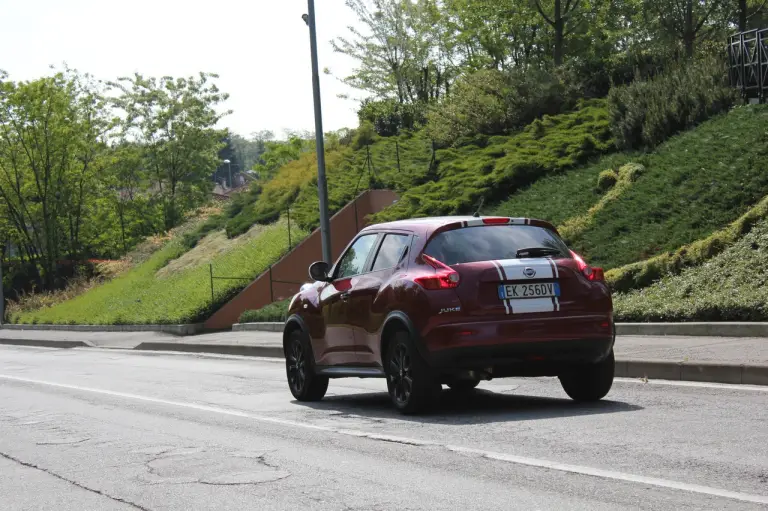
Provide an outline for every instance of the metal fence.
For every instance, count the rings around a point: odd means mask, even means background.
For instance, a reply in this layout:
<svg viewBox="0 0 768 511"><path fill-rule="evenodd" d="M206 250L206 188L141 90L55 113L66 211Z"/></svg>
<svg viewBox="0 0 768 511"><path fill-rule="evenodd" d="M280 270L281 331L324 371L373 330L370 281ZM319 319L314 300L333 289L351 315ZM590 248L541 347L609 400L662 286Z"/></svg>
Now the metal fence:
<svg viewBox="0 0 768 511"><path fill-rule="evenodd" d="M728 46L729 78L731 86L740 89L744 98L749 99L756 99L761 103L768 101L768 29L755 29L749 31L736 34L730 37Z"/></svg>

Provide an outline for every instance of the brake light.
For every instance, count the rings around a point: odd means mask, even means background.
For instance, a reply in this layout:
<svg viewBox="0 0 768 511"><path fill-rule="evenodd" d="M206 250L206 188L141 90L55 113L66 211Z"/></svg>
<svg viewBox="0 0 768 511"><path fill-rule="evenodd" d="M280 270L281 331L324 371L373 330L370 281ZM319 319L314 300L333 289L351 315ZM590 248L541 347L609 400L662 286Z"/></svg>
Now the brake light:
<svg viewBox="0 0 768 511"><path fill-rule="evenodd" d="M433 267L437 272L433 275L418 277L413 279L422 287L429 290L450 289L458 287L460 281L460 277L458 273L447 265L428 255L424 254L422 258L424 262Z"/></svg>
<svg viewBox="0 0 768 511"><path fill-rule="evenodd" d="M510 219L505 217L494 217L490 218L483 218L482 220L484 225L491 225L508 224Z"/></svg>
<svg viewBox="0 0 768 511"><path fill-rule="evenodd" d="M576 253L570 250L572 257L576 260L579 270L588 280L598 282L604 282L604 272L602 268L590 267L583 259L583 258Z"/></svg>

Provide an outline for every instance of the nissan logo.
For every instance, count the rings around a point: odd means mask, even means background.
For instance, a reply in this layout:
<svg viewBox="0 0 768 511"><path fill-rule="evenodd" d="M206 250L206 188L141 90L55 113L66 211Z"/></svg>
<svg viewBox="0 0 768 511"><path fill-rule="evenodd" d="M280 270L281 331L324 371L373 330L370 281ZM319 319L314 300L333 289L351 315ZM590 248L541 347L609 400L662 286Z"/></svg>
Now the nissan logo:
<svg viewBox="0 0 768 511"><path fill-rule="evenodd" d="M528 278L532 278L535 277L536 273L535 269L534 269L530 267L526 267L523 271L523 275Z"/></svg>

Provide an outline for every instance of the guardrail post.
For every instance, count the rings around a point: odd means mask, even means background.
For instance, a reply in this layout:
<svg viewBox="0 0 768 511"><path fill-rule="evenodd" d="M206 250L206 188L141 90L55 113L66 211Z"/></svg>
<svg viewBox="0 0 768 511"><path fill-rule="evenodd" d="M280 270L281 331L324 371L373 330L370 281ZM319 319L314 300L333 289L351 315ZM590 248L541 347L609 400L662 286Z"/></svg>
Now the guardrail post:
<svg viewBox="0 0 768 511"><path fill-rule="evenodd" d="M270 303L274 303L273 278L272 267L270 264L269 269L269 275L270 295Z"/></svg>
<svg viewBox="0 0 768 511"><path fill-rule="evenodd" d="M290 207L288 207L287 211L288 231L288 238L289 252L292 248L291 235L290 212Z"/></svg>
<svg viewBox="0 0 768 511"><path fill-rule="evenodd" d="M213 273L212 264L213 263L209 264L210 283L211 295L211 303L213 306L214 302L214 294L213 277Z"/></svg>

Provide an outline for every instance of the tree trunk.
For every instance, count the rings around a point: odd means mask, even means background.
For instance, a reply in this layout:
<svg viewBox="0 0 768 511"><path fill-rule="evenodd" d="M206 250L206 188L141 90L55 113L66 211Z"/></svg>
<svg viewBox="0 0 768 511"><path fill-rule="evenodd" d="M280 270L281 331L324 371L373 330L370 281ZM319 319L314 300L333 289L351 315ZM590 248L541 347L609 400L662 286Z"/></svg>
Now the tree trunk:
<svg viewBox="0 0 768 511"><path fill-rule="evenodd" d="M691 59L694 53L694 43L696 35L694 31L693 10L693 0L686 0L685 9L686 7L684 23L684 35L683 39L686 58Z"/></svg>
<svg viewBox="0 0 768 511"><path fill-rule="evenodd" d="M563 64L563 50L564 36L565 22L561 12L561 0L555 0L554 5L554 25L553 27L555 32L554 37L555 37L554 44L554 63L557 68Z"/></svg>

